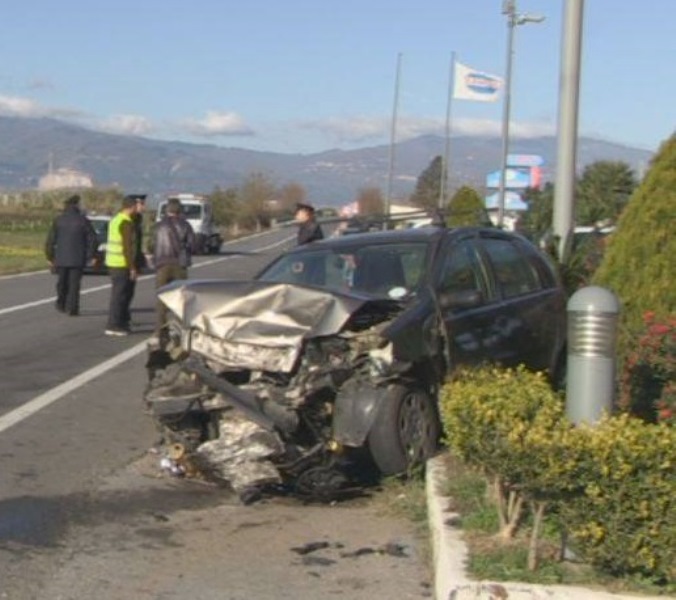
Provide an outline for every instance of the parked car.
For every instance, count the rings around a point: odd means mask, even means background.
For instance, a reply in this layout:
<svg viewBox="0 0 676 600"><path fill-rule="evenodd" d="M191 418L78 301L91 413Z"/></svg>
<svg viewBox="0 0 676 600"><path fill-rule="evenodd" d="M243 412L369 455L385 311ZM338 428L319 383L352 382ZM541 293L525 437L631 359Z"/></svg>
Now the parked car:
<svg viewBox="0 0 676 600"><path fill-rule="evenodd" d="M85 272L92 273L105 273L107 270L105 264L105 253L108 236L108 227L111 217L107 215L101 215L89 214L87 217L95 231L97 239L97 248L94 255L85 268Z"/></svg>
<svg viewBox="0 0 676 600"><path fill-rule="evenodd" d="M291 250L267 266L253 281L181 281L163 288L158 295L172 313L170 342L165 350L154 350L149 357L150 384L145 398L152 414L165 432L167 441L181 447L180 455L239 490L273 481L292 484L301 492L333 490L363 471L358 465L374 464L380 473L388 475L406 471L435 452L440 434L437 394L446 377L459 366L489 362L511 367L520 364L549 373L554 381L565 362L565 296L554 268L544 254L521 236L494 229L426 227L339 237Z"/></svg>

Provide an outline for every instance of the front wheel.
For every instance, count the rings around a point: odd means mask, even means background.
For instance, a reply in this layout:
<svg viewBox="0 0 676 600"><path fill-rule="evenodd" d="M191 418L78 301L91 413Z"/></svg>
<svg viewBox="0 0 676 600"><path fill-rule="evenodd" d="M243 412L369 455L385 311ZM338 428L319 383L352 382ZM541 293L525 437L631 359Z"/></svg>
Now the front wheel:
<svg viewBox="0 0 676 600"><path fill-rule="evenodd" d="M390 388L386 397L380 406L373 426L367 438L370 453L378 469L386 476L405 472L422 463L436 452L440 431L439 420L431 399L427 393L421 389L404 385L395 385Z"/></svg>

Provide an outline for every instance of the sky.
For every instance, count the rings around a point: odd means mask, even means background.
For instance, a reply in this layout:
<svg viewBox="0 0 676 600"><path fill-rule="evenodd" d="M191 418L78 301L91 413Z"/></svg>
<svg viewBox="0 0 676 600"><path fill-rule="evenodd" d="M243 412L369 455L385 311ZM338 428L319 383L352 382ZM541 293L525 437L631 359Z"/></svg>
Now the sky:
<svg viewBox="0 0 676 600"><path fill-rule="evenodd" d="M162 0L25 0L4 3L0 19L0 115L53 117L97 130L154 138L287 153L313 153L335 148L349 149L390 143L398 58L400 54L396 141L424 134L445 134L451 56L475 69L502 77L506 69L507 25L500 0L325 0L321 2L306 0ZM676 0L585 0L579 133L653 151L676 129ZM564 0L517 0L517 12L544 15L544 22L515 27L510 128L512 138L556 133ZM453 100L450 123L454 134L500 134L503 104Z"/></svg>

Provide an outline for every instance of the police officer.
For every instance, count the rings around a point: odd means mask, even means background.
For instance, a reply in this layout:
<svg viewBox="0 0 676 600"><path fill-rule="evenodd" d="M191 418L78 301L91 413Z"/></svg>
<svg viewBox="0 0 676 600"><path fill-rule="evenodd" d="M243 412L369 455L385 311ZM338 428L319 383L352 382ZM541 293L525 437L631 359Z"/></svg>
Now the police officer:
<svg viewBox="0 0 676 600"><path fill-rule="evenodd" d="M133 215L136 211L136 199L126 195L122 201L122 208L109 223L106 251L106 263L112 282L108 321L105 334L111 336L124 336L130 334L130 324L129 320L131 300L133 296L134 286L138 273L135 261L135 251Z"/></svg>

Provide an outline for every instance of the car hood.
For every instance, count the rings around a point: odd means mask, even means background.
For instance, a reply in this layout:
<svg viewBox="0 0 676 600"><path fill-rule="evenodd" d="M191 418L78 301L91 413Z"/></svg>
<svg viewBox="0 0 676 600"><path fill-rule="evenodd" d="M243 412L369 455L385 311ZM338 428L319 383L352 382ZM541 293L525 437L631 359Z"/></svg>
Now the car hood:
<svg viewBox="0 0 676 600"><path fill-rule="evenodd" d="M158 290L158 297L181 321L184 329L191 331L190 349L217 360L227 367L287 372L293 368L302 347L303 340L315 337L333 335L341 331L351 317L366 305L387 305L390 309L397 303L386 300L376 300L364 295L348 294L290 284L258 281L245 281L196 280L175 282Z"/></svg>

